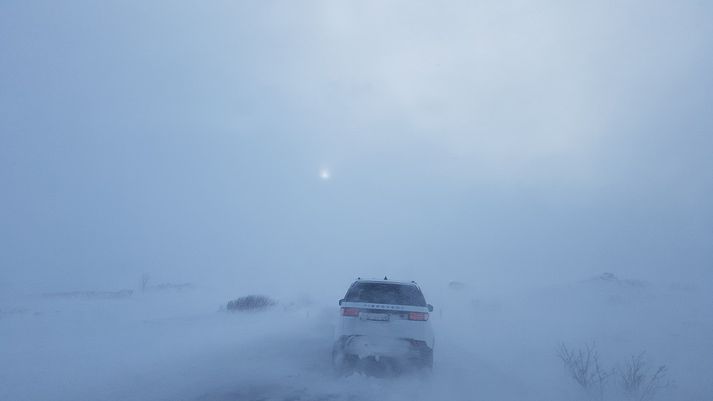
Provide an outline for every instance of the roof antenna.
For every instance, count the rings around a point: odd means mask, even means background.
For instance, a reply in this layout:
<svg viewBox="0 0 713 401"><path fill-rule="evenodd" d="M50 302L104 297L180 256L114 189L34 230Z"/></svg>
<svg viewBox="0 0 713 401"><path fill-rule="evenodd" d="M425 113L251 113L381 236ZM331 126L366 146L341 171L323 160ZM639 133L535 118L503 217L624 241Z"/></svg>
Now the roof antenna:
<svg viewBox="0 0 713 401"><path fill-rule="evenodd" d="M385 275L384 280L388 280L388 279Z"/></svg>

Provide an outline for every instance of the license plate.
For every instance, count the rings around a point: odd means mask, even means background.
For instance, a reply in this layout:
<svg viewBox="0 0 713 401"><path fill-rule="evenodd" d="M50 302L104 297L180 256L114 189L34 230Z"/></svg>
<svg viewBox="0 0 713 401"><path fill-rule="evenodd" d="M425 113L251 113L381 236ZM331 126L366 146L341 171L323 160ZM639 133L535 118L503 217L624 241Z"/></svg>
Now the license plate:
<svg viewBox="0 0 713 401"><path fill-rule="evenodd" d="M369 313L363 312L361 313L360 314L360 318L364 320L385 321L389 321L390 316L388 315L390 314L376 313Z"/></svg>

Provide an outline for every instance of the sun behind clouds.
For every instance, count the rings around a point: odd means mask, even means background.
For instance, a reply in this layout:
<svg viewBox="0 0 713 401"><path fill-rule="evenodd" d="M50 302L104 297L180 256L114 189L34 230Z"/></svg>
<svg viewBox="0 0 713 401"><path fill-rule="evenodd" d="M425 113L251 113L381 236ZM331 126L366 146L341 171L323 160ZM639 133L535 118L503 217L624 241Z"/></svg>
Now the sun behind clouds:
<svg viewBox="0 0 713 401"><path fill-rule="evenodd" d="M319 177L323 180L329 180L331 177L331 172L326 168L321 168L319 172Z"/></svg>

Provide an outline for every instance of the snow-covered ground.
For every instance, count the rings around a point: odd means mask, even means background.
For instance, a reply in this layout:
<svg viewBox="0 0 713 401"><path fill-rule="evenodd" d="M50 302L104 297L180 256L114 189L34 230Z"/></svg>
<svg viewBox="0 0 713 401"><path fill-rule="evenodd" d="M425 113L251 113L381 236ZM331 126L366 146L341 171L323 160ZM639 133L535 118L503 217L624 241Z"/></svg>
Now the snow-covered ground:
<svg viewBox="0 0 713 401"><path fill-rule="evenodd" d="M432 318L437 335L434 372L430 375L414 374L398 377L374 377L358 374L339 378L331 372L329 357L337 303L298 294L278 299L280 303L269 311L248 313L222 313L218 307L228 301L224 294L199 287L190 290L135 292L130 296L114 299L45 297L40 295L7 295L0 304L0 399L5 400L459 400L565 400L590 399L567 374L555 352L561 342L575 348L595 341L605 368L613 368L643 350L652 366L667 365L669 386L656 394L656 400L712 400L713 344L713 298L702 288L680 284L645 284L603 278L517 293L485 296L469 285L450 287L445 283L422 284L435 308ZM615 378L607 386L603 399L622 399Z"/></svg>

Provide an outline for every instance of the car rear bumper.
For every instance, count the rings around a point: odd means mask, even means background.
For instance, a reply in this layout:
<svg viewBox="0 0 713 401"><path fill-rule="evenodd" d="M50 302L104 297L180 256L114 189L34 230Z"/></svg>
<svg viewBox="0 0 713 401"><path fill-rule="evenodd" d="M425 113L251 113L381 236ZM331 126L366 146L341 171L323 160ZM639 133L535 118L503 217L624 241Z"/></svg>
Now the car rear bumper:
<svg viewBox="0 0 713 401"><path fill-rule="evenodd" d="M422 358L432 352L432 349L423 341L413 339L363 335L346 335L340 337L335 345L339 350L345 354L352 355L362 358L372 357L381 358L395 358L399 359Z"/></svg>
<svg viewBox="0 0 713 401"><path fill-rule="evenodd" d="M347 317L341 316L335 330L335 340L344 337L355 337L362 336L379 345L383 343L390 345L392 340L406 340L411 339L425 342L429 348L433 348L434 344L434 337L430 321L415 321L399 319L393 319L387 322L366 320L359 317Z"/></svg>

